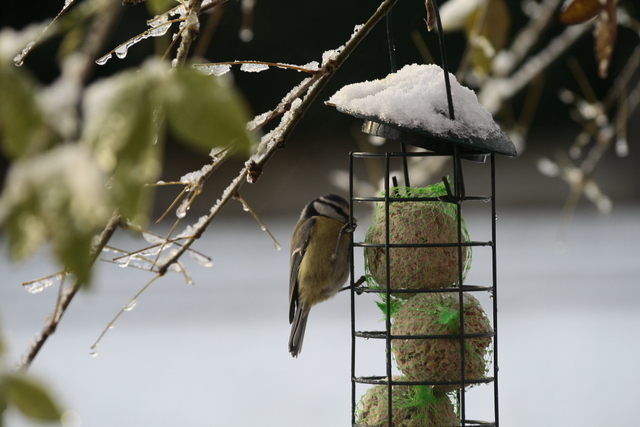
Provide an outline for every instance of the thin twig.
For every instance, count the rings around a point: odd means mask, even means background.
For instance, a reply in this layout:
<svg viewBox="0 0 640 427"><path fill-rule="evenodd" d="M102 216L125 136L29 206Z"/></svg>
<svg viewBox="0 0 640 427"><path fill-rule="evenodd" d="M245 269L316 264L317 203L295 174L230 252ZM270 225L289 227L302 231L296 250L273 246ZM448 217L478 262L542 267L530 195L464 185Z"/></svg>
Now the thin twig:
<svg viewBox="0 0 640 427"><path fill-rule="evenodd" d="M69 290L62 294L57 303L51 319L40 333L26 355L23 358L17 370L24 371L28 370L33 361L40 351L47 340L55 331L59 322L76 294L81 287L78 281L75 279ZM92 255L91 264L95 262L102 250L107 244L121 223L122 219L119 214L115 213L105 227L92 251Z"/></svg>

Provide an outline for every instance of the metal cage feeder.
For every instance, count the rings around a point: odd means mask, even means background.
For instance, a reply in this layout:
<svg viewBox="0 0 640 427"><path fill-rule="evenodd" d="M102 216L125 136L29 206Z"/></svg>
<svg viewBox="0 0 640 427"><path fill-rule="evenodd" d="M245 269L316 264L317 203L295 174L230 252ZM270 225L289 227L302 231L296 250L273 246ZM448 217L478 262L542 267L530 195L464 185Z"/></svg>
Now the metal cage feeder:
<svg viewBox="0 0 640 427"><path fill-rule="evenodd" d="M422 422L401 425L450 426L499 426L498 382L497 283L495 179L495 154L516 156L515 149L510 139L501 131L484 138L459 138L454 135L438 135L429 131L402 126L380 118L341 110L365 121L362 132L400 142L402 149L396 152L354 152L350 154L350 201L352 214L356 206L373 205L382 221L382 240L372 241L370 228L365 239L361 242L352 237L351 276L351 325L352 427L396 426L413 416L426 417ZM398 208L409 206L447 207L455 232L453 240L439 241L437 237L427 236L421 242L399 239L392 229L400 220L394 213ZM392 253L426 250L448 251L447 263L454 270L454 279L446 285L409 287L399 283L398 272L414 270L420 275L431 267L426 263L402 267L402 262L395 262ZM450 300L454 302L456 313L448 313L451 329L434 333L420 328L431 322L414 315L416 329L399 331L402 323L398 318L402 310L420 299ZM448 157L453 171L439 183L440 193L417 194L412 192L409 181L408 159L419 157ZM383 162L384 176L384 190L382 194L354 195L354 178L363 161ZM447 378L419 374L434 358L419 349L435 348L439 343L452 344L458 360L447 360L457 374ZM402 403L403 395L418 390L425 391L434 399L429 402L447 402L455 416L434 420L419 414L418 406ZM474 241L466 233L462 211L468 204L479 204L490 211L488 238ZM382 299L384 330L360 330L358 321L359 299L367 295ZM471 248L485 248L491 253L488 277L476 285L465 283ZM372 341L384 346L384 372L361 373L357 366L362 357L360 346ZM488 175L488 187L481 192L468 195L462 167L470 162L479 165ZM466 302L482 294L490 302L484 314L490 325L488 329L477 331L466 322L475 315ZM491 408L483 410L483 418L468 413L471 389L481 389L491 395ZM467 352L478 340L489 343L483 352L484 364L481 375L467 369L474 356ZM382 405L375 421L363 416L364 397L374 388L377 394L371 405ZM446 64L443 60L450 119L455 120L454 109ZM427 360L426 364L417 363L418 373L407 374L409 365L400 366L401 361L421 358ZM391 166L399 161L404 171L404 187L399 187ZM356 252L364 252L366 274L359 279L355 275L355 261L364 258ZM372 273L370 255L373 251L380 256L377 266L383 272L376 279ZM400 349L405 343L412 349L405 358ZM405 143L424 150L407 152ZM426 314L442 316L434 309L425 309ZM359 394L358 389L368 387L367 393ZM485 357L490 352L492 361ZM366 352L367 359L374 357Z"/></svg>

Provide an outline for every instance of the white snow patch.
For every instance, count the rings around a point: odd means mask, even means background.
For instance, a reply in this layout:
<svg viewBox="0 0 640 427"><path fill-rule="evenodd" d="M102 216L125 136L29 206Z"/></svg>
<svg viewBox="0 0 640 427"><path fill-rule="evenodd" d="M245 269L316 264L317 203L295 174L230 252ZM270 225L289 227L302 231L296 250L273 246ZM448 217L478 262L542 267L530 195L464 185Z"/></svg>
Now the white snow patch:
<svg viewBox="0 0 640 427"><path fill-rule="evenodd" d="M438 135L446 135L466 139L470 137L483 138L500 131L492 116L479 102L473 91L459 84L453 75L449 73L455 117L455 121L450 119L443 70L437 65L424 65L412 64L404 67L396 73L389 74L386 78L347 85L334 94L326 103L335 106L341 111L350 114L363 116L407 128L426 131Z"/></svg>
<svg viewBox="0 0 640 427"><path fill-rule="evenodd" d="M240 68L241 71L248 72L261 72L266 70L269 69L269 66L265 64L257 63L243 63Z"/></svg>

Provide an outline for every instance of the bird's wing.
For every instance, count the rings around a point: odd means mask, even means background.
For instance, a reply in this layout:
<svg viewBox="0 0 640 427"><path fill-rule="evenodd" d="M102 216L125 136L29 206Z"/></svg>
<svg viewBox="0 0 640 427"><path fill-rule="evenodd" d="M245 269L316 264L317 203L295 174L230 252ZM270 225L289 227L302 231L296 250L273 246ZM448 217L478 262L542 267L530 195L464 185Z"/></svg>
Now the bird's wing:
<svg viewBox="0 0 640 427"><path fill-rule="evenodd" d="M290 267L289 308L290 306L289 318L290 323L293 321L298 301L298 275L301 262L306 252L311 235L311 232L315 223L315 218L309 218L301 227L298 239L291 254Z"/></svg>

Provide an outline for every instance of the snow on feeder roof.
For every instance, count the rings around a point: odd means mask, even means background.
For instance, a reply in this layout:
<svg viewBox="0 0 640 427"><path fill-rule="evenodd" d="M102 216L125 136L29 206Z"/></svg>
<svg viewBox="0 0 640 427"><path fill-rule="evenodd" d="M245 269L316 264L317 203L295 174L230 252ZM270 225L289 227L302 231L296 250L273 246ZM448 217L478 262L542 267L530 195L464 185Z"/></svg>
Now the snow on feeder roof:
<svg viewBox="0 0 640 427"><path fill-rule="evenodd" d="M366 120L362 131L391 139L395 139L434 151L451 151L451 143L460 146L462 154L487 153L494 153L512 156L517 154L513 143L493 119L492 115L479 103L474 92L458 83L454 76L450 74L452 100L455 112L455 120L451 120L448 113L449 109L443 71L439 66L432 64L425 65L413 64L404 66L401 70L382 79L357 83L345 86L338 91L327 101L328 105L335 106L339 111Z"/></svg>

